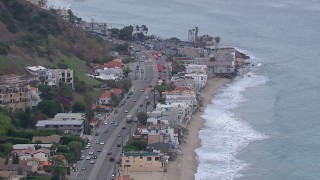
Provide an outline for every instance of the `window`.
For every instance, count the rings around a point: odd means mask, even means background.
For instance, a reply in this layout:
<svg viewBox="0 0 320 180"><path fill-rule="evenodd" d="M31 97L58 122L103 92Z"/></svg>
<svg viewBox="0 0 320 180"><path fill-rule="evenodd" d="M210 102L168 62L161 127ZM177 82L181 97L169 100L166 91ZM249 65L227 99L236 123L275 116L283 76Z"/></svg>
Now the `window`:
<svg viewBox="0 0 320 180"><path fill-rule="evenodd" d="M160 158L159 157L155 157L155 160L158 161L159 161Z"/></svg>
<svg viewBox="0 0 320 180"><path fill-rule="evenodd" d="M152 161L152 157L147 157L147 161Z"/></svg>

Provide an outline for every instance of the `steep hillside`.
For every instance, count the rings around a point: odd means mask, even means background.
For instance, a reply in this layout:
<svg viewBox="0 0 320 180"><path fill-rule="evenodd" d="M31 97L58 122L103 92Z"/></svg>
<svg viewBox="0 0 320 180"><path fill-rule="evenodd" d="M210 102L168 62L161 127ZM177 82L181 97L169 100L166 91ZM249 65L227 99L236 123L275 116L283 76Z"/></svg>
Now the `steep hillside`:
<svg viewBox="0 0 320 180"><path fill-rule="evenodd" d="M0 0L0 74L13 73L24 73L24 67L28 65L45 65L53 68L66 67L65 59L71 57L76 57L85 61L84 65L93 61L98 62L105 57L109 49L110 45L100 38L90 34L83 30L62 19L54 10L45 10L35 6L23 0ZM82 71L88 71L88 68L83 68Z"/></svg>

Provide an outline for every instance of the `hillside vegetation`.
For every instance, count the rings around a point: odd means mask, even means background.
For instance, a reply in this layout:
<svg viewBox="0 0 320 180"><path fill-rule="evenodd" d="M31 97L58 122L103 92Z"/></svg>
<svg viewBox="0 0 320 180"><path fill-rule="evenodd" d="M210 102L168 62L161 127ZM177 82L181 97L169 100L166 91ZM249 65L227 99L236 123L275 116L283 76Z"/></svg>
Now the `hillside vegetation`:
<svg viewBox="0 0 320 180"><path fill-rule="evenodd" d="M53 68L77 67L77 77L82 77L79 74L87 73L90 69L85 66L91 62L100 62L105 57L109 50L110 45L100 38L81 29L64 20L53 10L46 10L35 6L23 0L0 0L0 74L14 73L19 74L25 73L24 67L32 65L41 65ZM97 82L88 80L90 85L97 84ZM73 64L77 62L76 66Z"/></svg>

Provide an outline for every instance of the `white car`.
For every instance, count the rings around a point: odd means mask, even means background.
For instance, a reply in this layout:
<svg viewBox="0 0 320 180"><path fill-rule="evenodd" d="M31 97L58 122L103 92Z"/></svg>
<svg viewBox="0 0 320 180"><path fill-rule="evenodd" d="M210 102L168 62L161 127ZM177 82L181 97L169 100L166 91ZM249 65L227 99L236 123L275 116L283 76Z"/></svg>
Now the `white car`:
<svg viewBox="0 0 320 180"><path fill-rule="evenodd" d="M139 100L135 99L134 98L134 102L137 102Z"/></svg>
<svg viewBox="0 0 320 180"><path fill-rule="evenodd" d="M125 113L128 113L128 110L125 110Z"/></svg>
<svg viewBox="0 0 320 180"><path fill-rule="evenodd" d="M108 124L107 121L104 121L104 124L107 125Z"/></svg>
<svg viewBox="0 0 320 180"><path fill-rule="evenodd" d="M114 126L118 126L117 122L116 124L115 122Z"/></svg>
<svg viewBox="0 0 320 180"><path fill-rule="evenodd" d="M111 176L111 179L114 179L115 177L115 175L113 173Z"/></svg>
<svg viewBox="0 0 320 180"><path fill-rule="evenodd" d="M144 92L144 90L142 89L139 91Z"/></svg>
<svg viewBox="0 0 320 180"><path fill-rule="evenodd" d="M104 145L105 143L104 142L100 142L100 145Z"/></svg>
<svg viewBox="0 0 320 180"><path fill-rule="evenodd" d="M89 151L89 155L93 155L94 153L92 150L90 153Z"/></svg>
<svg viewBox="0 0 320 180"><path fill-rule="evenodd" d="M111 124L114 124L114 121L111 121Z"/></svg>
<svg viewBox="0 0 320 180"><path fill-rule="evenodd" d="M89 156L88 156L84 159L89 160L92 158Z"/></svg>
<svg viewBox="0 0 320 180"><path fill-rule="evenodd" d="M91 162L90 160L90 164L94 164L96 162L92 160Z"/></svg>

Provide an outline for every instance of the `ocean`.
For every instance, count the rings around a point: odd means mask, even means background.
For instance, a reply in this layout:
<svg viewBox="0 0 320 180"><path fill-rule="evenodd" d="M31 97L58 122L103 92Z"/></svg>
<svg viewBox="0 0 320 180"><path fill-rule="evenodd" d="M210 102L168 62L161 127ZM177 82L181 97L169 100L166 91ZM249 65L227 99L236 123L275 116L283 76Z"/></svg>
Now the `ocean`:
<svg viewBox="0 0 320 180"><path fill-rule="evenodd" d="M251 180L289 180L302 179L313 180L320 179L320 156L318 152L320 148L320 51L320 0L200 0L196 1L190 0L94 0L60 0L62 4L71 4L71 9L79 16L87 20L98 22L106 22L109 26L118 27L126 25L146 25L149 29L148 34L154 34L163 38L174 37L187 40L188 29L199 27L199 34L207 34L221 37L221 44L232 46L242 50L252 57L251 61L256 64L260 62L261 66L251 67L250 76L245 75L237 77L234 82L221 89L219 94L214 97L211 104L207 107L203 116L206 120L205 126L200 132L202 146L196 150L200 163L195 175L197 180L203 179L226 180L232 179Z"/></svg>

